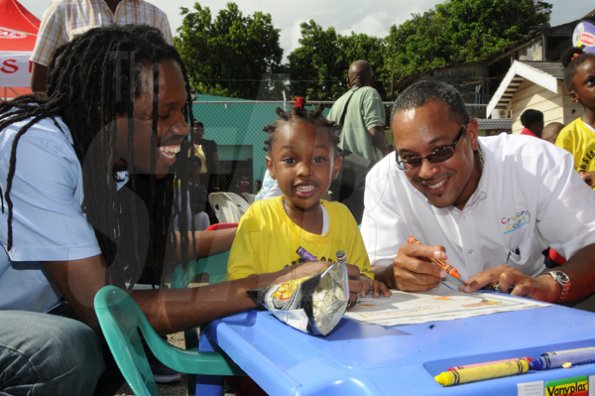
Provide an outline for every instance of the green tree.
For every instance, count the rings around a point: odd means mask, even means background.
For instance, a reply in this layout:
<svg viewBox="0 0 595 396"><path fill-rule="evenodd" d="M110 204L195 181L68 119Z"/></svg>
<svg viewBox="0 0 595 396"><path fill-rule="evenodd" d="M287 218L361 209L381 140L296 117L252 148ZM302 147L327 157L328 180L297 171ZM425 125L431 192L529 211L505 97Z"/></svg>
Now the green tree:
<svg viewBox="0 0 595 396"><path fill-rule="evenodd" d="M510 46L525 39L535 32L547 27L551 11L551 5L543 1L533 0L450 0L437 5L435 9L421 14L415 14L400 26L392 26L387 38L384 56L385 64L383 74L384 80L394 83L413 74L452 64L481 61L501 52Z"/></svg>
<svg viewBox="0 0 595 396"><path fill-rule="evenodd" d="M244 16L235 3L227 3L226 8L219 11L217 17L213 19L209 8L195 3L192 11L181 6L181 13L184 18L174 42L187 68L191 86L196 92L208 94L248 98L267 98L276 85L270 81L266 81L272 74L279 71L282 55L282 50L279 43L279 29L274 27L270 14L256 12L250 16Z"/></svg>
<svg viewBox="0 0 595 396"><path fill-rule="evenodd" d="M348 36L337 34L333 26L325 30L314 21L301 23L301 37L299 41L300 46L293 51L288 57L288 66L291 82L290 87L291 95L305 96L309 100L334 100L346 91L346 77L349 66L356 59L367 59L375 69L381 70L383 66L383 40L363 34L352 33Z"/></svg>

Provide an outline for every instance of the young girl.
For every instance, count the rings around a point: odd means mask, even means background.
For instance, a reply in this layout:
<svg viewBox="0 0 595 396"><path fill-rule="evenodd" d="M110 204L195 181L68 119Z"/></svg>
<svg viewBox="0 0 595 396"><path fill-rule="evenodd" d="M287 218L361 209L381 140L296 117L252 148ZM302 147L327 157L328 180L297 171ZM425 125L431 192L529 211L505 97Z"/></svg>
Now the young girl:
<svg viewBox="0 0 595 396"><path fill-rule="evenodd" d="M573 155L575 167L585 182L595 189L595 54L586 53L580 48L571 48L564 56L562 61L565 67L565 81L571 100L575 103L581 103L584 109L584 115L576 119L561 130L554 144L568 151Z"/></svg>
<svg viewBox="0 0 595 396"><path fill-rule="evenodd" d="M277 108L278 118L272 125L264 127L269 136L265 143L267 169L278 184L283 196L256 201L243 216L231 249L228 271L228 279L237 279L278 270L307 260L336 261L338 251L345 252L348 263L358 267L361 275L359 280L350 284L351 293L358 290L360 295L365 295L372 289L374 296L391 295L386 286L375 280L363 242L355 220L344 204L320 199L326 194L333 179L338 174L341 164L341 158L337 146L337 128L323 117L320 110L310 112L299 105L289 114Z"/></svg>

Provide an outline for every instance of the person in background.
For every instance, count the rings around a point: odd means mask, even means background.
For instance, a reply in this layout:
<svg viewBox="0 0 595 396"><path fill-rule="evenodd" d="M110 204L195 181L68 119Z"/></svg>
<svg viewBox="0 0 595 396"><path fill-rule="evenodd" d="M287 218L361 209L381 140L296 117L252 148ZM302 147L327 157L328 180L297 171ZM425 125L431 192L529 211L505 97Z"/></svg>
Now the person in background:
<svg viewBox="0 0 595 396"><path fill-rule="evenodd" d="M478 122L469 117L462 97L454 87L440 81L418 81L404 90L393 104L391 127L396 151L379 162L367 175L364 217L361 226L361 232L377 278L386 282L390 287L405 291L420 292L435 288L448 275L429 260L438 258L446 260L457 269L465 283L460 289L468 293L485 287L549 302L567 303L589 297L595 290L595 196L574 171L571 155L540 139L506 134L490 137L478 137ZM562 270L546 271L542 253L549 245L568 259ZM410 236L417 238L422 244L407 244Z"/></svg>
<svg viewBox="0 0 595 396"><path fill-rule="evenodd" d="M544 116L542 112L538 110L532 109L526 109L521 115L520 120L523 127L520 133L522 135L527 135L535 137L541 138L542 133L544 126Z"/></svg>
<svg viewBox="0 0 595 396"><path fill-rule="evenodd" d="M563 128L556 139L556 145L570 152L574 160L574 167L584 181L595 190L595 95L592 82L595 78L595 54L586 53L580 48L572 48L563 55L562 61L565 68L564 80L571 100L575 103L579 103L583 106L584 114L573 121Z"/></svg>
<svg viewBox="0 0 595 396"><path fill-rule="evenodd" d="M542 135L542 139L554 144L559 133L562 129L564 126L564 124L560 122L551 122L546 125L543 129Z"/></svg>
<svg viewBox="0 0 595 396"><path fill-rule="evenodd" d="M346 154L342 166L342 170L331 186L333 198L347 205L359 224L363 211L363 201L365 181L365 176L370 167L379 161L390 151L384 134L385 120L385 111L380 94L372 86L374 75L371 65L366 60L356 60L350 65L347 78L348 91L335 101L331 108L327 118L337 124L342 126L339 147Z"/></svg>
<svg viewBox="0 0 595 396"><path fill-rule="evenodd" d="M69 387L73 380L89 385L85 390L74 394L89 394L97 382L98 393L114 395L114 375L107 375L98 381L97 376L107 360L96 356L99 337L89 337L89 328L101 334L93 306L93 297L107 283L130 289L130 293L157 332L166 334L194 327L218 317L257 307L246 291L318 273L327 263L314 262L240 280L195 288L138 290L132 288L146 266L156 268L229 249L236 230L195 231L185 228L171 232L170 215L180 210L174 187L179 181L182 195L188 188L186 168L177 166L177 154L187 139L192 105L189 85L184 66L175 48L167 44L159 31L147 25L93 28L59 48L50 66L47 95L28 95L0 104L0 311L0 373L5 374L19 365L20 374L7 379L0 374L0 394L15 389L24 394L72 394ZM79 349L61 348L63 340L38 336L52 321L30 319L19 326L5 326L5 320L25 320L18 311L29 311L45 317L49 313L71 316L79 321L76 325L65 318L54 316L65 336L73 335L72 347L84 343ZM45 388L44 379L78 363L81 359L88 363L63 376L54 376L53 388ZM15 364L14 355L2 352L18 350L24 358ZM52 354L44 356L38 354L49 349ZM46 329L49 336L55 329Z"/></svg>
<svg viewBox="0 0 595 396"><path fill-rule="evenodd" d="M136 24L146 24L158 28L162 33L167 43L172 44L172 37L170 25L166 14L159 8L143 0L53 0L43 14L35 46L30 59L32 66L31 88L33 92L45 92L47 88L48 67L56 49L79 35L92 28L102 26Z"/></svg>
<svg viewBox="0 0 595 396"><path fill-rule="evenodd" d="M255 201L274 197L281 196L282 194L281 190L280 190L276 180L271 176L269 171L270 170L266 169L263 179L262 185L255 197Z"/></svg>
<svg viewBox="0 0 595 396"><path fill-rule="evenodd" d="M212 192L216 192L220 191L220 180L219 161L217 148L217 144L214 140L204 139L204 125L201 121L196 121L191 128L192 157L197 158L200 163L199 170L200 183L195 187L201 189L201 194L191 194L194 198L191 204L191 211L193 215L204 212L209 219L209 223L213 223L217 222L217 218L208 201L208 195Z"/></svg>

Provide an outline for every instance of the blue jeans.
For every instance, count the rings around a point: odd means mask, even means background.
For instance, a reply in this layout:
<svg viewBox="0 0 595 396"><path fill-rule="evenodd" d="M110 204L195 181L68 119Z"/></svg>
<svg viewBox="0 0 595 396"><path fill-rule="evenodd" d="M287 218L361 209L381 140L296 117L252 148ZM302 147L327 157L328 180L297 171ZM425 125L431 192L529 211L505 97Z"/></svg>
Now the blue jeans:
<svg viewBox="0 0 595 396"><path fill-rule="evenodd" d="M0 395L92 395L104 367L101 345L97 336L89 327L82 323L68 318L41 313L0 310Z"/></svg>

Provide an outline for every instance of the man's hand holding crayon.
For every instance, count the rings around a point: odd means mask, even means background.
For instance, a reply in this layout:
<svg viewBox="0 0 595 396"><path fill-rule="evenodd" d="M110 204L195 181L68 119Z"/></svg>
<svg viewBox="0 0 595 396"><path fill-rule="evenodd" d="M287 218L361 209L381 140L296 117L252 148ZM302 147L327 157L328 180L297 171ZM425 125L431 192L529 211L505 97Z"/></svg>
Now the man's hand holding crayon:
<svg viewBox="0 0 595 396"><path fill-rule="evenodd" d="M430 260L441 269L451 276L462 282L460 274L457 269L445 260L440 258L431 258ZM408 244L420 244L421 242L417 240L413 235L408 238Z"/></svg>
<svg viewBox="0 0 595 396"><path fill-rule="evenodd" d="M466 284L461 280L461 276L457 269L446 261L447 257L443 249L440 249L435 246L429 246L422 243L412 236L411 236L406 244L401 247L393 261L391 266L375 268L376 274L376 279L383 281L391 288L409 292L422 292L430 290L438 286L445 277L449 277L449 279L456 282L459 287Z"/></svg>

